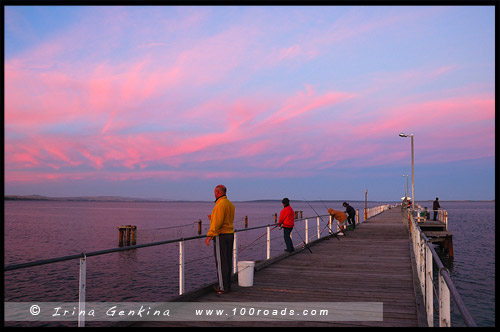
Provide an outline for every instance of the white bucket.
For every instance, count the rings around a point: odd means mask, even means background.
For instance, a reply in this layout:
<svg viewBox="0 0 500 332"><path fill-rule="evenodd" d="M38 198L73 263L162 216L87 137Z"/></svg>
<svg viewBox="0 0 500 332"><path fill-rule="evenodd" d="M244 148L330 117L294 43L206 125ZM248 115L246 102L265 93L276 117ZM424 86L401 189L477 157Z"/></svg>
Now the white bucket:
<svg viewBox="0 0 500 332"><path fill-rule="evenodd" d="M254 270L255 262L253 261L239 261L238 264L238 285L242 287L249 287L253 286L253 282Z"/></svg>

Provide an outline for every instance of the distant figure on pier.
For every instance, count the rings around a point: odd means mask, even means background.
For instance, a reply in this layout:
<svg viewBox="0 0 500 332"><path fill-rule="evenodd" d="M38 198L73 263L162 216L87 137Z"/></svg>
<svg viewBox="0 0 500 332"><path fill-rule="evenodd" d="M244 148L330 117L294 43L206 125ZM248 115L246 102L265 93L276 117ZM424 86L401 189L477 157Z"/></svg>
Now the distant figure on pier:
<svg viewBox="0 0 500 332"><path fill-rule="evenodd" d="M234 229L233 225L235 212L235 208L231 201L227 198L226 194L227 188L223 185L219 185L214 188L215 201L215 205L210 216L208 216L210 220L210 228L207 234L206 245L209 246L211 238L214 243L214 252L218 281L218 286L214 290L219 294L230 292L231 288L232 264L232 257L234 238Z"/></svg>
<svg viewBox="0 0 500 332"><path fill-rule="evenodd" d="M428 219L430 220L430 214L427 207L424 207L424 212L423 210L420 214L420 216L424 218L424 221Z"/></svg>
<svg viewBox="0 0 500 332"><path fill-rule="evenodd" d="M433 211L434 213L433 220L437 220L438 209L440 208L440 203L439 205L438 197L436 197L436 199L433 203Z"/></svg>
<svg viewBox="0 0 500 332"><path fill-rule="evenodd" d="M338 223L339 224L344 222L347 218L347 217L346 213L342 211L334 210L330 208L331 209L328 209L329 214L332 215L332 218L336 219ZM340 228L343 232L343 228L341 225Z"/></svg>
<svg viewBox="0 0 500 332"><path fill-rule="evenodd" d="M290 236L294 226L294 215L295 217L294 211L289 204L289 199L287 198L282 199L283 208L280 213L279 219L278 226L284 230L284 239L286 246L285 251L290 252L294 251L292 240Z"/></svg>
<svg viewBox="0 0 500 332"><path fill-rule="evenodd" d="M352 225L354 230L355 226L355 219L356 213L355 209L346 202L344 202L343 205L346 209L345 213L346 212L348 216L348 223Z"/></svg>

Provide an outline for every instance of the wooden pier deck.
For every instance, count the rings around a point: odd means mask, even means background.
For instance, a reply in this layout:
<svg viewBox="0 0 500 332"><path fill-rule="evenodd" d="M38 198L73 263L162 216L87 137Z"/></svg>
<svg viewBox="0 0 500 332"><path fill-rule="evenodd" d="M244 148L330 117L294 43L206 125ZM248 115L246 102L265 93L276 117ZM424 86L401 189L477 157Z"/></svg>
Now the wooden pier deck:
<svg viewBox="0 0 500 332"><path fill-rule="evenodd" d="M333 237L316 243L310 247L312 253L305 249L289 254L283 254L267 263L265 267L257 265L254 275L254 283L252 287L239 287L236 278L230 293L218 295L207 287L203 290L188 293L175 299L180 302L383 302L383 321L377 321L251 321L153 321L129 322L127 326L138 327L176 327L193 326L197 327L226 326L236 327L241 326L263 327L268 326L335 327L339 326L352 327L411 327L422 326L419 297L416 293L408 232L402 222L400 207L386 211L358 225L354 231L347 231L345 236L340 236L340 241Z"/></svg>

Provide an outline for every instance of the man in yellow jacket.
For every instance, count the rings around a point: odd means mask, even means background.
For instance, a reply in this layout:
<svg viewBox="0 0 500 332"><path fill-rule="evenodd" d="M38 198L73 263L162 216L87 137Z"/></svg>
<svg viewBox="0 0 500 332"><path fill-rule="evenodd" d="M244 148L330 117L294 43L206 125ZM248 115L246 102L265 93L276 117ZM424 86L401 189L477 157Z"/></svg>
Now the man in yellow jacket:
<svg viewBox="0 0 500 332"><path fill-rule="evenodd" d="M231 201L227 198L226 194L227 188L223 185L219 185L214 188L215 201L215 205L209 218L210 220L210 228L207 234L206 245L209 246L211 238L214 242L214 253L216 264L217 275L219 284L215 290L219 294L230 292L231 287L232 265L232 257L234 238L234 229L233 225L235 212L235 208Z"/></svg>

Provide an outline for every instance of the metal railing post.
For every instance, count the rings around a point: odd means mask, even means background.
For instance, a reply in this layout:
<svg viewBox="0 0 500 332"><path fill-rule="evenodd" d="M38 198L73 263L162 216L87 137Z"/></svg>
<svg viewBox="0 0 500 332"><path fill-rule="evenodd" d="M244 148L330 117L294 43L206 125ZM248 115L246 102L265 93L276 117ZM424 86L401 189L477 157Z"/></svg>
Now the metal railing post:
<svg viewBox="0 0 500 332"><path fill-rule="evenodd" d="M316 217L317 225L317 237L319 240L321 235L320 232L320 218L318 217Z"/></svg>
<svg viewBox="0 0 500 332"><path fill-rule="evenodd" d="M328 226L329 230L330 235L332 232L332 226L331 228L332 222L332 215L330 215L329 218Z"/></svg>
<svg viewBox="0 0 500 332"><path fill-rule="evenodd" d="M441 273L442 269L440 269L439 274L439 327L451 327L450 304L450 292L443 277Z"/></svg>
<svg viewBox="0 0 500 332"><path fill-rule="evenodd" d="M270 259L271 255L271 230L269 225L267 228L267 253L266 258L269 259Z"/></svg>
<svg viewBox="0 0 500 332"><path fill-rule="evenodd" d="M184 243L182 239L180 242L179 240L179 295L182 295L184 292L184 271Z"/></svg>
<svg viewBox="0 0 500 332"><path fill-rule="evenodd" d="M414 234L413 239L414 249L414 253L415 261L417 269L417 276L420 280L420 244L419 237L420 237L417 231L415 231ZM414 220L412 220L412 225L414 222Z"/></svg>
<svg viewBox="0 0 500 332"><path fill-rule="evenodd" d="M79 313L85 312L86 284L86 257L84 253L84 257L80 258L80 265L79 286ZM78 327L84 327L85 325L85 315L81 315L79 314L78 317Z"/></svg>
<svg viewBox="0 0 500 332"><path fill-rule="evenodd" d="M427 321L428 327L433 327L434 316L433 307L433 259L432 254L429 247L426 245L426 267L425 271L426 279L426 293L425 298L427 317Z"/></svg>
<svg viewBox="0 0 500 332"><path fill-rule="evenodd" d="M308 244L309 243L308 228L308 219L305 219L305 244Z"/></svg>
<svg viewBox="0 0 500 332"><path fill-rule="evenodd" d="M237 273L237 234L238 233L234 232L233 250L233 273Z"/></svg>
<svg viewBox="0 0 500 332"><path fill-rule="evenodd" d="M422 293L422 294L426 294L425 291L425 266L426 262L425 257L425 241L421 236L420 238L419 244L420 246L420 263L419 276Z"/></svg>

